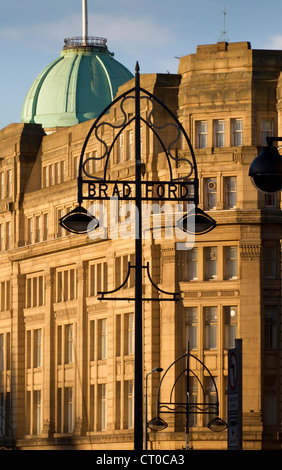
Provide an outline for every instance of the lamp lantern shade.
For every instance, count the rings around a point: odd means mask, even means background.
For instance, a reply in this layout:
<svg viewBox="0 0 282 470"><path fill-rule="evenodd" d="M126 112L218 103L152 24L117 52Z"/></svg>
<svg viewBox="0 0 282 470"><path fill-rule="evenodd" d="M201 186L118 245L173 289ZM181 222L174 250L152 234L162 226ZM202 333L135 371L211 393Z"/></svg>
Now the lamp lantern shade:
<svg viewBox="0 0 282 470"><path fill-rule="evenodd" d="M182 218L177 222L178 226L181 226L182 230L187 233L198 235L204 234L212 230L216 227L216 221L206 213L198 207L196 206L194 210L188 213Z"/></svg>
<svg viewBox="0 0 282 470"><path fill-rule="evenodd" d="M168 424L161 418L158 416L157 416L147 423L147 425L151 430L156 431L162 431L167 428Z"/></svg>
<svg viewBox="0 0 282 470"><path fill-rule="evenodd" d="M276 193L282 189L282 157L279 153L277 148L270 145L266 147L263 147L261 152L253 161L250 166L249 171L249 175L254 186L258 190L264 193Z"/></svg>
<svg viewBox="0 0 282 470"><path fill-rule="evenodd" d="M73 233L80 234L87 233L96 229L99 225L99 221L93 216L84 208L81 206L79 206L61 218L59 220L59 225L63 227L64 229Z"/></svg>

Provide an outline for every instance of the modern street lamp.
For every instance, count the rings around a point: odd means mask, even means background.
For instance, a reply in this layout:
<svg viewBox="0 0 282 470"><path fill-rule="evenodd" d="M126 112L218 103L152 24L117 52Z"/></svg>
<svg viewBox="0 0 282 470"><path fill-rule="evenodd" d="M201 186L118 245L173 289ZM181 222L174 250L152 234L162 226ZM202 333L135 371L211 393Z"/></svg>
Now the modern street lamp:
<svg viewBox="0 0 282 470"><path fill-rule="evenodd" d="M170 294L173 298L153 298L147 299L142 297L142 270L148 266L142 266L142 201L171 201L194 205L194 211L185 215L177 223L183 226L183 231L189 233L189 219L193 218L194 224L193 233L198 234L206 233L216 227L216 222L199 208L198 177L196 160L191 143L182 125L166 105L155 96L140 86L139 66L137 62L135 70L135 86L119 96L108 105L91 126L83 145L80 158L77 182L78 188L78 207L59 220L60 225L68 231L85 234L88 230L94 230L99 227L100 221L82 207L83 200L102 201L111 199L108 193L109 187L113 188L112 192L119 200L134 201L136 209L135 230L135 266L129 266L129 273L131 268L135 270L135 297L126 299L135 301L135 344L134 401L134 449L142 451L143 445L143 343L142 302L146 300L159 301L175 301L177 293L166 292L159 289L150 277L150 281L157 290L163 294ZM108 180L108 165L113 147L123 130L135 121L135 180ZM141 123L146 125L154 135L161 147L167 160L170 177L170 181L148 181L142 179L141 145ZM177 137L169 145L165 144L159 132L160 128L153 122L152 117L155 104L159 105L169 116L172 122L167 123L161 127L172 126L177 133ZM89 139L93 133L105 151L102 156L85 158L85 152ZM123 120L120 125L114 125L101 119L105 117L111 107L119 103ZM190 152L190 158L184 157L179 158L172 153L172 145L179 140L182 135ZM102 178L87 172L87 163L92 160L104 160L104 169ZM174 178L171 163L173 161L187 163L188 174L183 177ZM108 126L116 130L116 134L110 146L98 133L101 126ZM146 120L142 117L140 109L141 98L151 103L152 109ZM126 100L134 100L135 110L133 117L125 112L123 107ZM100 300L104 299L106 294L112 294L120 289L108 292L101 292ZM128 191L119 191L118 184L123 186ZM108 297L108 300L126 300L116 297ZM164 188L168 188L168 196L164 196Z"/></svg>
<svg viewBox="0 0 282 470"><path fill-rule="evenodd" d="M282 188L282 157L279 153L277 147L273 147L273 142L278 141L282 141L282 137L267 137L266 140L267 142L267 146L263 147L261 152L253 161L250 166L249 171L249 175L253 184L257 190L266 193L274 193L280 191Z"/></svg>
<svg viewBox="0 0 282 470"><path fill-rule="evenodd" d="M156 367L146 374L145 387L145 424L144 422L145 434L144 440L145 446L145 450L147 450L148 436L148 405L148 379L149 375L159 372L159 373L163 371L163 369L158 367Z"/></svg>

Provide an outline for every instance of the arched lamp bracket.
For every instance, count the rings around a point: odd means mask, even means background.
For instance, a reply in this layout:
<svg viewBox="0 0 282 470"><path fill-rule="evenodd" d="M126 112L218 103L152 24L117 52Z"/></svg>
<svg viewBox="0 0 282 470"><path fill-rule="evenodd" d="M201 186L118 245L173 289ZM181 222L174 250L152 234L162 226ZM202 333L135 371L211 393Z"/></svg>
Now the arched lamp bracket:
<svg viewBox="0 0 282 470"><path fill-rule="evenodd" d="M119 300L123 301L125 300L130 301L134 301L136 297L104 297L109 295L114 294L120 290L126 285L128 280L130 276L130 271L136 268L136 266L128 262L128 270L124 280L120 286L110 291L99 291L98 294L99 295L98 300ZM160 294L164 294L172 297L173 298L153 297L149 297L151 298L145 297L141 299L144 301L176 301L180 300L178 296L180 295L179 293L166 291L158 287L154 282L150 274L149 265L149 261L146 266L142 266L142 269L146 269L148 277L150 282L153 286Z"/></svg>

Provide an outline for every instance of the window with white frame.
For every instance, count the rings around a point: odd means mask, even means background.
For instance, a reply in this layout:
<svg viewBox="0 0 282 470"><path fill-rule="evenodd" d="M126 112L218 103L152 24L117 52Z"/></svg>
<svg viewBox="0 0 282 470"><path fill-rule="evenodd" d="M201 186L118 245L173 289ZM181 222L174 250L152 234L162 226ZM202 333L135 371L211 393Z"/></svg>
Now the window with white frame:
<svg viewBox="0 0 282 470"><path fill-rule="evenodd" d="M225 144L225 121L223 120L215 120L214 123L214 146L217 147L223 147Z"/></svg>
<svg viewBox="0 0 282 470"><path fill-rule="evenodd" d="M204 178L204 206L205 210L211 210L216 209L217 195L217 178L215 177L210 177L208 178Z"/></svg>
<svg viewBox="0 0 282 470"><path fill-rule="evenodd" d="M238 317L237 313L238 311L238 307L236 306L224 306L223 308L225 336L224 345L226 349L234 348L235 346L235 340L237 337L237 329Z"/></svg>
<svg viewBox="0 0 282 470"><path fill-rule="evenodd" d="M206 148L207 146L207 127L208 129L207 121L197 121L196 124L196 147L199 148Z"/></svg>
<svg viewBox="0 0 282 470"><path fill-rule="evenodd" d="M224 249L224 279L230 280L233 279L237 279L238 275L238 250L237 246L225 246Z"/></svg>
<svg viewBox="0 0 282 470"><path fill-rule="evenodd" d="M196 307L187 307L185 310L185 333L186 331L185 337L186 339L185 344L186 346L189 341L189 348L192 349L197 349L197 344L198 322L198 308Z"/></svg>
<svg viewBox="0 0 282 470"><path fill-rule="evenodd" d="M214 307L204 307L204 311L205 333L205 349L207 350L216 349L217 347L217 326L218 316L217 307L213 306Z"/></svg>
<svg viewBox="0 0 282 470"><path fill-rule="evenodd" d="M242 146L243 144L243 119L232 119L231 122L231 145L234 146Z"/></svg>
<svg viewBox="0 0 282 470"><path fill-rule="evenodd" d="M204 274L205 280L208 280L217 279L217 248L216 246L213 246L209 247L204 247Z"/></svg>
<svg viewBox="0 0 282 470"><path fill-rule="evenodd" d="M228 177L224 177L224 209L232 209L236 208L237 200L237 177L235 176L232 176Z"/></svg>
<svg viewBox="0 0 282 470"><path fill-rule="evenodd" d="M267 144L266 138L268 137L272 137L274 134L274 119L270 118L266 118L268 119L262 119L261 122L261 127L260 131L261 135L261 145L266 146Z"/></svg>

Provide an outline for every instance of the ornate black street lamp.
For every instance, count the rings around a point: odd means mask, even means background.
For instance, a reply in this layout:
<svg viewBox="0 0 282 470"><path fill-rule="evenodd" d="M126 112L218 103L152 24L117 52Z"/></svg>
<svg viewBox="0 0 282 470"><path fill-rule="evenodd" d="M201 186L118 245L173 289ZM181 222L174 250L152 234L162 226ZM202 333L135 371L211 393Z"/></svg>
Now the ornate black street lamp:
<svg viewBox="0 0 282 470"><path fill-rule="evenodd" d="M79 165L79 174L77 179L78 189L78 207L59 220L60 225L71 232L84 234L89 230L95 230L99 225L99 221L82 207L83 200L99 201L110 200L113 195L119 200L134 201L137 212L135 234L135 266L129 266L128 276L131 269L135 269L135 297L126 299L135 301L135 361L134 394L134 450L143 450L143 354L142 301L147 300L161 301L166 300L175 301L177 294L163 291L157 288L150 276L148 266L142 266L142 201L167 201L180 202L184 204L194 204L194 211L187 214L177 222L182 225L184 232L190 233L189 222L192 217L194 221L194 233L199 234L207 233L215 227L216 222L198 207L199 200L198 191L198 177L196 161L193 149L189 139L182 125L166 105L155 96L140 86L139 66L137 62L135 72L135 86L119 96L105 109L95 121L88 133L82 148ZM122 132L133 122L135 123L135 181L109 180L108 175L108 166L114 145ZM170 177L170 181L148 181L142 179L141 142L140 128L141 123L146 125L154 135L166 156ZM147 269L150 281L156 288L164 294L172 295L172 298L157 298L143 299L142 294L142 269ZM85 157L85 152L89 139L93 133L102 146L104 153L98 157ZM151 120L156 103L170 116L171 122L159 127ZM103 120L111 107L119 103L123 121L120 125L114 125ZM190 154L190 158L179 158L173 154L172 147L182 137L186 141ZM90 174L87 168L88 162L104 160L103 178ZM188 174L184 177L174 178L171 164L172 160L187 164ZM160 131L170 126L177 132L177 138L167 146L160 135ZM108 126L112 129L116 130L116 134L110 146L98 133L102 126ZM148 100L153 107L146 121L142 116L140 110L141 100ZM124 111L124 105L127 100L134 100L135 110L133 117ZM113 291L100 293L102 300L119 289ZM110 300L123 300L126 298L107 297ZM118 185L124 187L120 192Z"/></svg>
<svg viewBox="0 0 282 470"><path fill-rule="evenodd" d="M219 416L219 403L218 392L215 380L208 368L199 358L191 354L188 343L186 352L171 363L164 373L160 381L157 394L156 405L156 417L147 423L147 426L154 431L162 431L167 427L167 423L159 415L163 413L176 414L185 414L186 450L189 450L189 418L191 414L214 415L213 419L206 426L211 430L217 432L221 432L227 428L227 423L222 420ZM176 378L171 388L168 401L160 401L160 397L161 387L169 371L181 360L186 360L186 364L179 374ZM209 376L213 385L213 391L215 395L215 401L211 403L205 400L206 392L203 384L199 377L199 370L197 375L190 367L190 358L193 358L202 368L202 372ZM190 399L190 375L196 379L201 388L203 399L200 403ZM181 379L185 379L185 401L173 401L173 394L176 390L177 385Z"/></svg>
<svg viewBox="0 0 282 470"><path fill-rule="evenodd" d="M274 193L280 191L282 188L282 157L279 153L277 148L273 146L273 142L282 140L282 137L266 137L267 146L262 148L261 152L253 161L250 166L249 171L249 175L253 184L257 190L266 193Z"/></svg>

